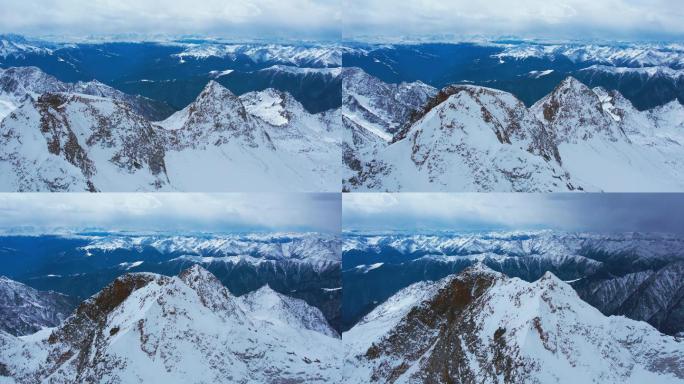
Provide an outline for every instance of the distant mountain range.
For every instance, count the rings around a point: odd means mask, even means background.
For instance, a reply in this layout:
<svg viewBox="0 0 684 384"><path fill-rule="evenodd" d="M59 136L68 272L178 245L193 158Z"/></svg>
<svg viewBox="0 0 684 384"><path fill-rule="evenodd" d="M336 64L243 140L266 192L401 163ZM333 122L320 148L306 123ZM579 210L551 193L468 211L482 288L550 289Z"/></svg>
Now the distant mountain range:
<svg viewBox="0 0 684 384"><path fill-rule="evenodd" d="M233 43L204 40L171 40L163 42L138 42L94 41L61 43L26 38L18 35L0 35L0 68L34 66L64 82L90 81L96 79L128 94L139 94L165 104L169 110L163 118L191 103L210 79L215 79L238 95L249 92L273 88L292 94L311 114L340 107L340 78L333 72L324 70L341 67L341 53L334 43L311 44ZM310 69L306 72L292 73L291 68Z"/></svg>
<svg viewBox="0 0 684 384"><path fill-rule="evenodd" d="M343 59L345 67L358 67L385 82L395 83L421 81L439 89L454 84L470 84L499 89L513 94L529 107L551 92L558 83L569 76L577 78L592 88L599 87L620 92L639 110L650 109L677 100L684 103L684 79L681 74L684 67L684 45L677 43L613 43L577 42L560 44L526 41L507 40L470 43L418 43L380 44L352 43L344 44Z"/></svg>

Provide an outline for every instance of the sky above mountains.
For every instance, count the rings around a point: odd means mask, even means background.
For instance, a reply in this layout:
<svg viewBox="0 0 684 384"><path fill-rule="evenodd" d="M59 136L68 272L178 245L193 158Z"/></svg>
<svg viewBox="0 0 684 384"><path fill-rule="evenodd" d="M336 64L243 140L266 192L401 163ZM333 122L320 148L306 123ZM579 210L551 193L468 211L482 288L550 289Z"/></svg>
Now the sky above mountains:
<svg viewBox="0 0 684 384"><path fill-rule="evenodd" d="M443 193L405 193L397 194L376 193L372 194L347 194L343 196L343 230L371 230L375 231L394 230L519 230L553 229L567 231L630 232L659 232L684 234L684 194L557 194L484 193L480 194L464 193L447 194Z"/></svg>
<svg viewBox="0 0 684 384"><path fill-rule="evenodd" d="M543 39L584 39L629 40L676 39L684 36L684 8L680 2L668 0L519 0L515 1L501 0L474 1L470 0L421 0L397 2L390 0L343 0L343 34L345 38L357 38L365 36L390 38L416 38L430 36L447 40L479 35L493 37L510 36Z"/></svg>
<svg viewBox="0 0 684 384"><path fill-rule="evenodd" d="M337 233L340 229L341 200L339 194L272 193L228 194L176 193L115 193L93 194L78 193L68 194L7 194L0 194L0 232L33 231L48 233L54 230L78 230L96 228L105 230L162 232L167 231L199 232L264 231L308 231Z"/></svg>
<svg viewBox="0 0 684 384"><path fill-rule="evenodd" d="M155 35L181 35L185 34L262 39L334 39L339 38L341 31L340 0L123 0L27 0L23 1L9 0L0 0L0 33L16 33L34 36L53 35L79 36L90 35L123 35L132 34Z"/></svg>
<svg viewBox="0 0 684 384"><path fill-rule="evenodd" d="M385 40L420 39L463 40L475 37L492 38L510 37L569 40L603 39L608 40L676 40L684 37L684 9L678 1L664 0L521 0L517 1L499 0L478 1L462 0L424 0L402 1L380 0L73 0L0 0L0 33L15 33L33 36L64 36L68 37L99 36L177 36L188 35L270 40L275 39L338 39L342 36L350 39Z"/></svg>

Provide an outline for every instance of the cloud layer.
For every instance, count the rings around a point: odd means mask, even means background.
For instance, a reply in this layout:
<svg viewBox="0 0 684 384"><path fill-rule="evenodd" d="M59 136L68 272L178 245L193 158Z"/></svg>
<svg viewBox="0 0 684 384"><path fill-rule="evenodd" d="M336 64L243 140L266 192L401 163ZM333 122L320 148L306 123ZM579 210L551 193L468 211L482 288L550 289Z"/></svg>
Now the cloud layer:
<svg viewBox="0 0 684 384"><path fill-rule="evenodd" d="M55 229L80 230L86 228L100 228L108 230L148 231L250 231L255 230L340 232L340 220L341 202L339 194L208 194L186 193L145 193L77 194L0 194L0 231L10 231L25 227L32 227L40 231Z"/></svg>
<svg viewBox="0 0 684 384"><path fill-rule="evenodd" d="M210 34L222 37L281 38L337 38L341 32L340 0L121 0L23 0L0 0L0 32L35 35L64 34L68 35L155 34Z"/></svg>
<svg viewBox="0 0 684 384"><path fill-rule="evenodd" d="M679 194L465 194L348 194L343 196L343 229L385 230L486 230L509 229L513 230L550 229L573 231L586 231L617 232L631 231L684 233L684 195Z"/></svg>
<svg viewBox="0 0 684 384"><path fill-rule="evenodd" d="M399 2L388 0L343 0L344 36L352 38L365 35L386 37L440 35L469 36L477 35L494 36L516 36L530 38L584 39L589 38L624 39L681 38L684 34L684 9L679 2L667 0L516 0L499 0L475 1L469 0L420 0Z"/></svg>

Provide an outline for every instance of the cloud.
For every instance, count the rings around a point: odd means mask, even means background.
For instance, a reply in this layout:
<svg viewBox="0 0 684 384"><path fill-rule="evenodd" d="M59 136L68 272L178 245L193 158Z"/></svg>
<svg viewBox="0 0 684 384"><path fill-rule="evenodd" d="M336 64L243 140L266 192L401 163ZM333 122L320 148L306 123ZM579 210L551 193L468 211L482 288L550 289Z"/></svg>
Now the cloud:
<svg viewBox="0 0 684 384"><path fill-rule="evenodd" d="M529 38L556 38L569 39L588 38L621 39L679 38L684 36L684 8L677 2L666 0L565 0L552 1L544 0L493 0L483 1L461 0L423 0L399 2L387 0L343 0L344 36L352 38L365 35L391 37L433 35L456 35L517 36Z"/></svg>
<svg viewBox="0 0 684 384"><path fill-rule="evenodd" d="M676 194L501 194L494 193L482 194L457 193L453 194L406 194L352 194L343 196L343 228L369 230L466 230L481 229L488 230L509 229L513 230L550 229L573 231L593 231L610 232L634 231L684 233L684 222L680 219L684 214L684 195Z"/></svg>
<svg viewBox="0 0 684 384"><path fill-rule="evenodd" d="M341 35L341 17L340 2L336 0L144 0L26 0L0 0L0 32L36 35L63 34L67 35L156 34L210 34L228 37L236 36L257 38L280 37L332 38Z"/></svg>
<svg viewBox="0 0 684 384"><path fill-rule="evenodd" d="M87 228L99 228L111 230L148 231L219 231L280 230L340 232L340 198L338 194L208 194L186 193L114 193L110 194L0 194L0 230L7 231L24 227L31 227L41 231L60 229L77 230Z"/></svg>

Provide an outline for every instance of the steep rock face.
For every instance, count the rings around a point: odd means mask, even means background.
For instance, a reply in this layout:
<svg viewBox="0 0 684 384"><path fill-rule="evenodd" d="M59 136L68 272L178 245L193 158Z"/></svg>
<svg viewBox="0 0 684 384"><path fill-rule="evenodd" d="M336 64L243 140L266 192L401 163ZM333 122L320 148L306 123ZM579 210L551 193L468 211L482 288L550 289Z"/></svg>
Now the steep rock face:
<svg viewBox="0 0 684 384"><path fill-rule="evenodd" d="M171 138L172 147L182 149L187 147L196 148L203 148L209 145L219 146L237 139L247 146L254 147L265 145L271 149L273 148L269 138L246 109L238 97L218 83L211 80L198 96L195 101L160 124L172 133Z"/></svg>
<svg viewBox="0 0 684 384"><path fill-rule="evenodd" d="M679 340L660 334L649 325L619 317L605 317L597 310L580 300L571 288L550 273L533 283L508 278L478 265L457 276L453 276L418 290L411 286L371 313L358 325L342 336L351 353L346 357L345 379L349 382L405 382L410 383L433 382L492 383L541 382L567 383L598 380L611 383L640 382L646 379L675 383L684 378L684 357Z"/></svg>
<svg viewBox="0 0 684 384"><path fill-rule="evenodd" d="M152 190L163 188L167 181L162 137L151 124L131 110L127 104L113 100L90 96L59 93L45 93L34 99L29 97L21 107L14 111L0 123L2 155L0 165L4 170L3 189L19 191L71 191L126 190L126 186L133 185Z"/></svg>
<svg viewBox="0 0 684 384"><path fill-rule="evenodd" d="M626 140L627 138L612 118L602 110L600 97L588 87L570 76L560 83L553 92L536 103L531 108L532 113L541 121L545 123L555 134L557 143L576 143L598 137L611 141Z"/></svg>
<svg viewBox="0 0 684 384"><path fill-rule="evenodd" d="M51 291L47 292L39 291L16 281L0 276L0 330L16 336L21 336L34 333L44 328L54 327L60 324L68 315L75 305L74 300L67 296Z"/></svg>
<svg viewBox="0 0 684 384"><path fill-rule="evenodd" d="M337 359L340 340L309 328L325 329L323 325L300 328L301 322L288 323L288 319L315 318L310 308L300 305L298 313L272 312L267 317L235 297L204 269L195 266L175 278L151 274L132 274L121 277L84 303L60 326L49 332L42 332L25 339L1 338L2 362L9 376L22 383L50 380L58 382L144 382L162 379L166 382L186 382L190 381L231 383L238 382L328 382L336 378L340 368ZM290 311L291 307L276 307L282 311Z"/></svg>

